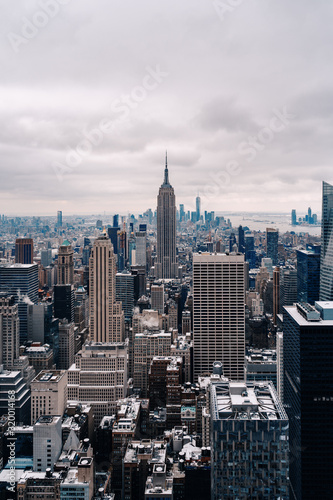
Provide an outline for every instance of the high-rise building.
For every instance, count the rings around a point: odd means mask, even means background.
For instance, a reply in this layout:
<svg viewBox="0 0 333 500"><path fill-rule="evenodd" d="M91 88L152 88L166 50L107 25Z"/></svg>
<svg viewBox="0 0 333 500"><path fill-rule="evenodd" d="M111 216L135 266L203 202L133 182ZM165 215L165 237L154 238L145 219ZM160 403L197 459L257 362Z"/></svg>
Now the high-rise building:
<svg viewBox="0 0 333 500"><path fill-rule="evenodd" d="M54 285L54 317L61 320L65 319L69 322L74 322L74 289L73 285L68 284L66 285Z"/></svg>
<svg viewBox="0 0 333 500"><path fill-rule="evenodd" d="M225 499L274 498L288 499L289 444L288 439L288 417L281 403L271 382L236 383L232 382L220 382L212 384L210 394L212 467L211 476L211 500Z"/></svg>
<svg viewBox="0 0 333 500"><path fill-rule="evenodd" d="M51 265L52 261L52 249L44 249L46 250L41 250L41 265L45 268Z"/></svg>
<svg viewBox="0 0 333 500"><path fill-rule="evenodd" d="M110 239L113 246L113 250L116 255L118 254L118 234L120 231L120 227L117 226L113 226L115 227L108 228L108 235Z"/></svg>
<svg viewBox="0 0 333 500"><path fill-rule="evenodd" d="M201 199L199 195L196 198L196 221L200 221L201 213Z"/></svg>
<svg viewBox="0 0 333 500"><path fill-rule="evenodd" d="M240 225L238 229L238 251L242 253L245 253L245 233L243 227Z"/></svg>
<svg viewBox="0 0 333 500"><path fill-rule="evenodd" d="M4 370L0 365L0 417L4 415L8 415L9 409L8 403L12 401L14 402L15 414L15 421L17 424L22 423L26 425L30 425L30 406L31 402L29 389L26 382L21 374L21 371L12 371ZM9 399L9 394L13 395L11 399Z"/></svg>
<svg viewBox="0 0 333 500"><path fill-rule="evenodd" d="M140 231L135 233L136 243L135 264L138 266L144 266L146 269L146 253L147 235L146 231Z"/></svg>
<svg viewBox="0 0 333 500"><path fill-rule="evenodd" d="M291 224L293 225L297 225L297 218L296 211L294 208L291 213Z"/></svg>
<svg viewBox="0 0 333 500"><path fill-rule="evenodd" d="M280 270L280 312L283 312L283 307L285 306L292 305L297 302L297 271L294 267L285 268L281 267Z"/></svg>
<svg viewBox="0 0 333 500"><path fill-rule="evenodd" d="M274 267L278 265L278 239L279 235L278 230L271 228L267 228L266 231L266 253L267 257L272 259L272 263Z"/></svg>
<svg viewBox="0 0 333 500"><path fill-rule="evenodd" d="M250 269L255 268L256 266L256 254L254 248L254 236L252 233L248 233L246 234L245 235L245 260L250 263L249 264Z"/></svg>
<svg viewBox="0 0 333 500"><path fill-rule="evenodd" d="M57 214L57 225L58 227L62 227L62 211L58 211Z"/></svg>
<svg viewBox="0 0 333 500"><path fill-rule="evenodd" d="M9 370L13 369L14 360L19 357L19 327L18 306L15 302L15 297L5 293L0 293L0 364L2 364L5 369Z"/></svg>
<svg viewBox="0 0 333 500"><path fill-rule="evenodd" d="M58 278L57 282L59 285L74 284L74 257L73 259L74 252L71 245L68 240L65 240L59 248L58 257Z"/></svg>
<svg viewBox="0 0 333 500"><path fill-rule="evenodd" d="M60 321L59 322L59 357L58 368L61 370L67 370L74 362L75 340L75 326L73 322L69 322L65 319Z"/></svg>
<svg viewBox="0 0 333 500"><path fill-rule="evenodd" d="M29 304L36 304L38 301L38 268L37 264L0 264L0 292L7 292L14 296L15 300L18 304L18 309L20 324L20 343L24 343L27 339L28 334L27 315L27 308Z"/></svg>
<svg viewBox="0 0 333 500"><path fill-rule="evenodd" d="M124 312L125 320L130 322L133 315L134 305L134 276L126 269L121 272L116 274L116 300L122 304L122 308Z"/></svg>
<svg viewBox="0 0 333 500"><path fill-rule="evenodd" d="M194 376L195 382L201 374L211 372L214 361L222 361L224 375L233 380L244 380L245 340L245 298L244 275L244 255L240 254L231 255L202 253L193 255L193 342L194 364Z"/></svg>
<svg viewBox="0 0 333 500"><path fill-rule="evenodd" d="M16 238L15 249L15 263L20 264L32 264L33 262L33 258L34 254L33 249L33 240L30 238L18 238L17 240Z"/></svg>
<svg viewBox="0 0 333 500"><path fill-rule="evenodd" d="M143 333L136 334L134 338L134 356L133 371L134 387L141 389L143 397L147 397L148 381L148 377L150 366L154 356L170 356L172 340L171 333L165 333L163 330L157 333L153 333L146 331Z"/></svg>
<svg viewBox="0 0 333 500"><path fill-rule="evenodd" d="M160 285L152 285L151 288L151 307L153 310L157 310L160 314L164 314L164 285L162 284Z"/></svg>
<svg viewBox="0 0 333 500"><path fill-rule="evenodd" d="M291 498L295 500L304 500L316 498L333 498L333 433L332 426L333 404L333 336L332 332L333 318L333 302L316 302L315 307L304 303L284 307L283 332L284 394L284 405L290 421L290 488Z"/></svg>
<svg viewBox="0 0 333 500"><path fill-rule="evenodd" d="M312 305L319 300L320 280L320 255L321 249L320 245L307 245L306 250L297 250L297 298L298 302L306 302Z"/></svg>
<svg viewBox="0 0 333 500"><path fill-rule="evenodd" d="M122 342L124 334L124 312L123 314L121 303L116 302L116 262L112 244L105 232L95 240L90 259L89 260L89 303L90 325L90 339L99 342Z"/></svg>
<svg viewBox="0 0 333 500"><path fill-rule="evenodd" d="M235 251L234 244L237 248L237 243L235 233L231 233L229 237L229 252L231 252ZM236 250L237 252L237 249Z"/></svg>
<svg viewBox="0 0 333 500"><path fill-rule="evenodd" d="M67 404L67 371L63 370L51 370L49 371L41 371L31 383L31 424L34 424L41 415L63 415Z"/></svg>
<svg viewBox="0 0 333 500"><path fill-rule="evenodd" d="M96 428L104 416L114 414L117 400L125 398L127 389L127 369L128 341L117 343L102 343L90 342L84 345L82 349L75 356L75 363L68 371L68 400L80 403L89 403L93 408L95 418L94 420Z"/></svg>
<svg viewBox="0 0 333 500"><path fill-rule="evenodd" d="M333 186L323 181L322 214L321 237L321 253L320 276L320 301L329 301L333 300Z"/></svg>
<svg viewBox="0 0 333 500"><path fill-rule="evenodd" d="M44 415L39 417L33 428L33 470L39 472L45 472L47 468L53 470L55 462L58 460L62 449L62 415Z"/></svg>
<svg viewBox="0 0 333 500"><path fill-rule="evenodd" d="M169 181L168 166L166 157L166 162L164 174L164 181L159 190L159 193L157 199L157 251L156 276L159 278L176 278L178 271L176 261L176 206L174 190Z"/></svg>
<svg viewBox="0 0 333 500"><path fill-rule="evenodd" d="M180 204L179 207L179 212L180 222L185 221L185 215L184 204Z"/></svg>
<svg viewBox="0 0 333 500"><path fill-rule="evenodd" d="M273 272L273 319L275 326L277 323L277 316L280 312L280 268L276 267Z"/></svg>

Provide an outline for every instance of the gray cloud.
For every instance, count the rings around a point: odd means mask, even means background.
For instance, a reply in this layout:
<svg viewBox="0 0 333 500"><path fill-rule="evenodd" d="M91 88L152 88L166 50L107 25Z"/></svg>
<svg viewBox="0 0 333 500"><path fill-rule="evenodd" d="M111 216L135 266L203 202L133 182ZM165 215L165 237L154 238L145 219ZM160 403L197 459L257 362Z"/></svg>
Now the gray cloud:
<svg viewBox="0 0 333 500"><path fill-rule="evenodd" d="M41 9L42 1L16 0L15 5L3 4L0 22L0 66L0 213L48 214L60 209L67 213L144 211L148 206L155 208L157 191L162 179L165 149L168 149L171 182L175 188L178 203L184 203L190 208L198 190L211 193L204 202L211 210L266 210L268 203L271 210L305 210L310 200L315 211L319 211L321 203L321 180L333 181L331 172L333 117L332 69L330 64L333 35L330 24L333 7L328 1L277 0L244 2L221 21L210 1L175 2L100 0L71 0L32 37L14 51L10 41L10 32L20 36L26 19L30 22ZM64 163L68 152L74 150L84 138L83 131L96 128L105 117L113 123L112 128L80 163L65 173L62 182L58 181L52 166L55 162ZM288 126L272 138L251 162L239 153L239 145L260 132L283 105L295 116ZM123 103L137 87L141 87L148 68L158 67L168 75L140 101L132 101L125 118L112 106L115 101ZM242 173L225 177L230 161L238 162Z"/></svg>

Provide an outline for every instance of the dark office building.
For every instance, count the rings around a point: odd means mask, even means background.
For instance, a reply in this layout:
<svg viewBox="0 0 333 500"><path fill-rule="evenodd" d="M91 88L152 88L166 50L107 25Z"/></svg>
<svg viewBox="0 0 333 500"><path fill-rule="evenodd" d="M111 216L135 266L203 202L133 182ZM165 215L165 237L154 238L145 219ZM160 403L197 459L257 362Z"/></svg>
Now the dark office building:
<svg viewBox="0 0 333 500"><path fill-rule="evenodd" d="M320 300L324 301L327 300L329 301L333 300L333 186L323 181L322 213L321 242L321 256L320 279Z"/></svg>
<svg viewBox="0 0 333 500"><path fill-rule="evenodd" d="M238 229L238 251L242 253L245 253L245 235L243 227L240 225Z"/></svg>
<svg viewBox="0 0 333 500"><path fill-rule="evenodd" d="M306 250L297 250L297 298L298 302L305 302L314 305L315 301L319 301L320 277L320 255L321 249L320 245L307 245Z"/></svg>
<svg viewBox="0 0 333 500"><path fill-rule="evenodd" d="M283 340L284 358L284 405L290 421L290 499L297 500L329 499L333 498L333 422L333 302L316 302L315 307L304 303L284 307L284 336Z"/></svg>
<svg viewBox="0 0 333 500"><path fill-rule="evenodd" d="M266 228L266 253L267 257L272 259L272 263L274 267L278 265L278 239L279 235L278 230L270 228Z"/></svg>
<svg viewBox="0 0 333 500"><path fill-rule="evenodd" d="M33 239L29 238L18 238L17 240L16 238L15 249L15 263L18 264L32 264L33 262Z"/></svg>
<svg viewBox="0 0 333 500"><path fill-rule="evenodd" d="M120 230L120 228L118 227L111 227L113 228L108 228L108 235L110 239L113 246L114 252L114 254L118 254L118 233Z"/></svg>
<svg viewBox="0 0 333 500"><path fill-rule="evenodd" d="M74 290L73 285L54 285L54 317L61 320L65 318L69 323L74 322Z"/></svg>

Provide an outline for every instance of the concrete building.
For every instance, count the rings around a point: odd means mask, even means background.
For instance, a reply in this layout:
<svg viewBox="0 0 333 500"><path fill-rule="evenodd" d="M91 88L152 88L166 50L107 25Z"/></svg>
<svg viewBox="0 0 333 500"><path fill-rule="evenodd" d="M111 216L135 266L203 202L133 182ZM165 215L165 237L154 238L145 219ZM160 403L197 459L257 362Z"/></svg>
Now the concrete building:
<svg viewBox="0 0 333 500"><path fill-rule="evenodd" d="M167 469L165 464L154 464L152 476L149 476L146 483L145 493L144 500L150 499L154 499L173 500L173 480L172 476L167 476Z"/></svg>
<svg viewBox="0 0 333 500"><path fill-rule="evenodd" d="M58 415L44 415L39 417L33 427L33 470L39 472L45 472L49 467L52 471L55 463L58 459L62 449L62 431L61 427L62 417Z"/></svg>
<svg viewBox="0 0 333 500"><path fill-rule="evenodd" d="M166 463L166 444L162 441L145 439L143 440L134 440L129 443L124 458L124 498L127 500L135 500L138 498L144 498L145 489L147 477L152 474L153 470L154 464Z"/></svg>
<svg viewBox="0 0 333 500"><path fill-rule="evenodd" d="M278 265L278 241L279 235L278 230L271 228L267 228L266 231L266 254L268 258L271 258L273 267Z"/></svg>
<svg viewBox="0 0 333 500"><path fill-rule="evenodd" d="M122 342L124 339L124 315L121 304L116 301L116 262L111 239L104 233L95 240L89 261L89 304L90 326L90 337L92 341L99 342Z"/></svg>
<svg viewBox="0 0 333 500"><path fill-rule="evenodd" d="M250 384L230 382L221 382L211 385L211 444L212 452L211 487L211 499L216 500L223 498L244 500L250 498L288 498L289 445L288 438L288 417L271 383L262 382Z"/></svg>
<svg viewBox="0 0 333 500"><path fill-rule="evenodd" d="M74 359L75 347L74 349L75 341L75 325L73 322L69 323L66 319L59 322L59 357L58 368L61 370L67 370L74 363Z"/></svg>
<svg viewBox="0 0 333 500"><path fill-rule="evenodd" d="M68 240L65 240L59 248L58 255L57 281L57 283L60 285L74 284L74 252L72 247Z"/></svg>
<svg viewBox="0 0 333 500"><path fill-rule="evenodd" d="M102 419L105 415L111 415L115 412L117 400L125 397L127 390L127 367L128 341L120 343L106 343L90 342L84 345L82 349L75 356L75 363L68 369L68 397L69 401L74 401L86 404L90 404L93 408L95 417L95 427L97 427Z"/></svg>
<svg viewBox="0 0 333 500"><path fill-rule="evenodd" d="M30 395L30 391L20 371L9 371L3 370L2 366L0 366L0 417L4 415L8 415L10 409L8 401L15 401L15 422L26 425L30 424L30 406L31 402ZM9 400L9 394L12 394L12 399Z"/></svg>
<svg viewBox="0 0 333 500"><path fill-rule="evenodd" d="M52 370L48 371L41 371L31 383L31 423L34 424L40 416L51 415L63 415L65 409L67 404L67 372L64 370Z"/></svg>
<svg viewBox="0 0 333 500"><path fill-rule="evenodd" d="M148 379L148 375L151 363L155 355L156 356L170 356L171 352L172 335L163 331L156 333L152 333L145 331L144 333L140 333L135 335L134 341L133 386L142 390L142 397L147 397Z"/></svg>
<svg viewBox="0 0 333 500"><path fill-rule="evenodd" d="M147 261L146 257L147 235L146 231L139 231L135 233L136 248L135 259L135 265L140 266L144 266L145 269Z"/></svg>
<svg viewBox="0 0 333 500"><path fill-rule="evenodd" d="M245 357L245 379L247 383L252 382L256 382L263 381L267 382L269 381L273 383L276 390L277 390L277 358L276 351L272 350L264 349L249 349Z"/></svg>
<svg viewBox="0 0 333 500"><path fill-rule="evenodd" d="M222 361L225 376L234 380L244 380L245 334L245 299L244 276L244 254L215 254L203 253L193 255L193 346L194 368L194 380L197 381L198 377L205 373L210 373L214 360Z"/></svg>
<svg viewBox="0 0 333 500"><path fill-rule="evenodd" d="M14 360L19 357L19 327L18 306L15 302L15 297L12 295L4 293L0 293L0 364L2 364L4 368L10 370L14 364Z"/></svg>
<svg viewBox="0 0 333 500"><path fill-rule="evenodd" d="M164 286L163 284L159 285L156 284L151 286L151 306L152 310L156 310L160 314L164 314Z"/></svg>
<svg viewBox="0 0 333 500"><path fill-rule="evenodd" d="M38 343L32 343L27 346L20 349L20 354L28 357L29 363L35 370L37 376L41 370L46 370L44 371L52 370L56 368L54 362L53 351L48 344L43 344L36 342Z"/></svg>

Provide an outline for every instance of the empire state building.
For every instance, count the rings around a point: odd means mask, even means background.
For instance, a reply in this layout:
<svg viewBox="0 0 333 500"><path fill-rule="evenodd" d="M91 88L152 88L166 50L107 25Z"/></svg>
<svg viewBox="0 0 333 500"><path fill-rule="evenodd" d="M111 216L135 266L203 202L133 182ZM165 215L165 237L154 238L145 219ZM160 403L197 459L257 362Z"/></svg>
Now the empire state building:
<svg viewBox="0 0 333 500"><path fill-rule="evenodd" d="M167 161L167 155L164 174L164 181L159 190L159 193L157 197L157 251L156 276L157 278L162 279L177 278L176 247L176 206L174 190L169 181L169 175Z"/></svg>

